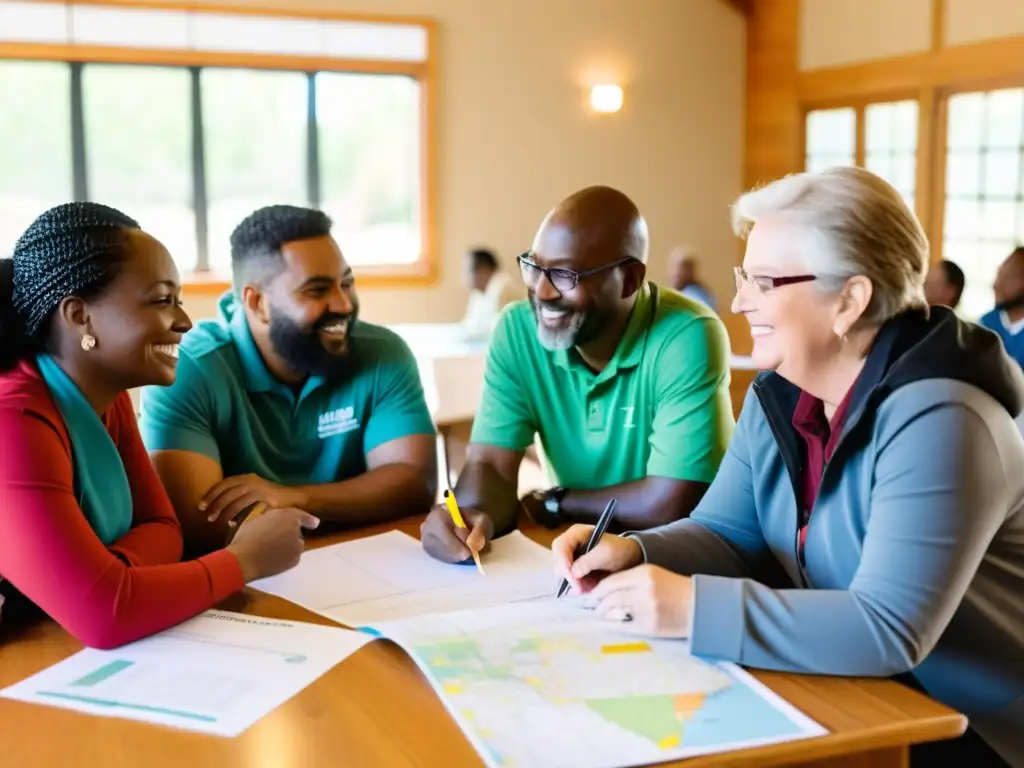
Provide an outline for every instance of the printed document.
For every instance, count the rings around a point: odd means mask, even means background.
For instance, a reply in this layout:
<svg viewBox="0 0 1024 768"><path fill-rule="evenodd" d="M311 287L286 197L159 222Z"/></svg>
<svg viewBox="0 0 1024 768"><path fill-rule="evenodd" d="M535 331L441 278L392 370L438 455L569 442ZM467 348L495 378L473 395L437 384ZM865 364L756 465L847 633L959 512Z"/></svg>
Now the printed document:
<svg viewBox="0 0 1024 768"><path fill-rule="evenodd" d="M250 587L278 596L351 627L417 615L486 607L556 594L559 580L554 571L551 551L516 531L492 541L488 550L481 555L485 574L481 575L470 560L468 564L446 564L426 555L419 540L399 531L391 531L383 534L306 551L298 566L279 575L250 583Z"/></svg>
<svg viewBox="0 0 1024 768"><path fill-rule="evenodd" d="M262 717L268 714L372 639L364 633L306 623L283 621L212 609L173 628L143 640L108 651L86 649L0 692L0 696L21 701L63 707L95 715L126 718L222 736L236 736Z"/></svg>

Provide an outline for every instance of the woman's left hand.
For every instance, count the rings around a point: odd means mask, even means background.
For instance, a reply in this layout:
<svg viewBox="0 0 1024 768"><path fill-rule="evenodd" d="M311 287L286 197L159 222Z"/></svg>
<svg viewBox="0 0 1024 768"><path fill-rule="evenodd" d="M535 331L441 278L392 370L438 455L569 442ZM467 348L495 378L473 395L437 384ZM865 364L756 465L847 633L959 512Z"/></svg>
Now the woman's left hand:
<svg viewBox="0 0 1024 768"><path fill-rule="evenodd" d="M597 602L596 611L600 617L625 621L622 629L653 636L679 638L689 637L694 585L690 577L679 575L658 566L642 565L606 577L589 593L589 597Z"/></svg>

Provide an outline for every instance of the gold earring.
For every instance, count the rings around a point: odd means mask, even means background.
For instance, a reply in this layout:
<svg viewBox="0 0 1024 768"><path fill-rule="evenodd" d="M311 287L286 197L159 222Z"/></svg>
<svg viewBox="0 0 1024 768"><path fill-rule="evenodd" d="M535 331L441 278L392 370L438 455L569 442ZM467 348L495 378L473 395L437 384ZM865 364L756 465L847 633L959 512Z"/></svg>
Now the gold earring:
<svg viewBox="0 0 1024 768"><path fill-rule="evenodd" d="M96 338L92 335L87 333L82 337L81 344L82 349L88 352L95 347L97 342Z"/></svg>

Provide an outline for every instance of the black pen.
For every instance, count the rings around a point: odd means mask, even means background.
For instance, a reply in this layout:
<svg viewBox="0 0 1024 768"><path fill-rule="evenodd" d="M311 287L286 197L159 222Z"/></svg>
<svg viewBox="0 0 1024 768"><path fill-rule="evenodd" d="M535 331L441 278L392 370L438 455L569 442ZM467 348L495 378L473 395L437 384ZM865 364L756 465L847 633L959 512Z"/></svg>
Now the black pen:
<svg viewBox="0 0 1024 768"><path fill-rule="evenodd" d="M585 547L577 549L574 555L574 562L584 555L588 553L595 547L606 530L611 520L617 501L613 498L609 502L600 516ZM557 598L561 598L570 587L567 577L562 582L557 594Z"/></svg>

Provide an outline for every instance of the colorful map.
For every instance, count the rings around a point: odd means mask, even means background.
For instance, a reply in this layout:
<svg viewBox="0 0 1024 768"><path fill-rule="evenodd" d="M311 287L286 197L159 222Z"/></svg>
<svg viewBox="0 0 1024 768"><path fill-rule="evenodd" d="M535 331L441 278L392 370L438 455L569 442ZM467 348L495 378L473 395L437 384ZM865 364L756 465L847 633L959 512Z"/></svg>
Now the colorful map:
<svg viewBox="0 0 1024 768"><path fill-rule="evenodd" d="M371 630L400 644L417 662L487 764L495 768L538 766L594 768L641 765L825 734L824 730L734 665L714 663L691 656L686 641L646 639L617 630L615 625L597 620L578 603L568 600L540 599L474 611L416 617L374 626Z"/></svg>

